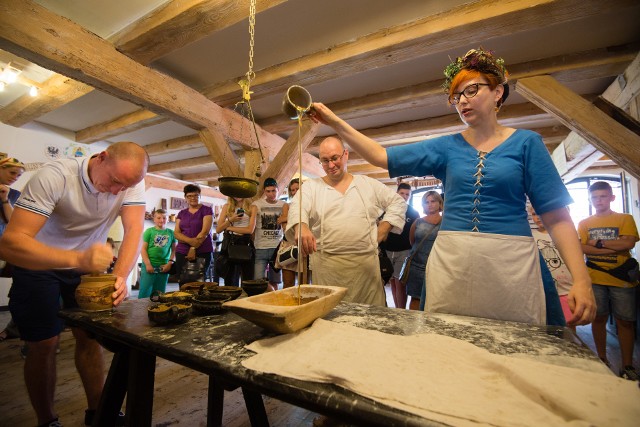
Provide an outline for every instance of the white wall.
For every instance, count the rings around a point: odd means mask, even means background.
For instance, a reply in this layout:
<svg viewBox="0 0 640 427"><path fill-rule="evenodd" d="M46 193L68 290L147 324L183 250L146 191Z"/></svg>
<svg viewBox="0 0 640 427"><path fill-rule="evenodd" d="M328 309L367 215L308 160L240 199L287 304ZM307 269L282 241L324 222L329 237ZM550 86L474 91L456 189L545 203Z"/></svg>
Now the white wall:
<svg viewBox="0 0 640 427"><path fill-rule="evenodd" d="M26 126L22 128L17 128L0 123L0 151L18 159L26 164L51 161L56 158L72 157L83 154L89 156L104 149L104 145L93 144L89 145L75 143L73 134L59 129L35 124ZM171 197L184 198L184 194L179 191L174 191L155 188L150 188L146 193L147 206L145 210L150 211L161 206L161 199L167 199L168 214L177 214L179 210L174 210L170 208ZM12 279L0 278L0 306L5 306L9 303L7 295ZM18 190L22 189L33 173L28 171L11 187ZM213 204L214 206L224 204L226 200L203 196L201 201ZM132 275L128 281L129 286L135 283L136 277ZM145 228L154 226L151 221L145 221ZM173 228L174 224L169 222L168 227ZM113 229L113 233L117 234L117 230Z"/></svg>

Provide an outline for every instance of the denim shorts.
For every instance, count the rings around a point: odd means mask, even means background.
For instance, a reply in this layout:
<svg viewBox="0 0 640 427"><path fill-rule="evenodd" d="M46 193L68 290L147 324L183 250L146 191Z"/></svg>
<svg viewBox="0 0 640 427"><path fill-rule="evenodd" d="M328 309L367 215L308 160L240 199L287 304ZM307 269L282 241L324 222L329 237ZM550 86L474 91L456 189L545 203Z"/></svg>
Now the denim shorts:
<svg viewBox="0 0 640 427"><path fill-rule="evenodd" d="M75 270L58 270L36 271L15 267L13 273L13 282L9 294L9 305L10 311L19 331L22 340L34 342L48 339L57 336L64 329L64 322L58 315L61 305L65 308L71 308L78 307L75 297L75 290L81 282L81 274Z"/></svg>
<svg viewBox="0 0 640 427"><path fill-rule="evenodd" d="M610 304L613 311L613 316L617 319L634 322L636 321L636 287L627 288L594 284L592 285L597 307L597 317L608 316L610 312Z"/></svg>
<svg viewBox="0 0 640 427"><path fill-rule="evenodd" d="M399 278L405 258L410 254L410 249L402 251L386 251L387 255L391 260L393 265L394 271L392 277Z"/></svg>

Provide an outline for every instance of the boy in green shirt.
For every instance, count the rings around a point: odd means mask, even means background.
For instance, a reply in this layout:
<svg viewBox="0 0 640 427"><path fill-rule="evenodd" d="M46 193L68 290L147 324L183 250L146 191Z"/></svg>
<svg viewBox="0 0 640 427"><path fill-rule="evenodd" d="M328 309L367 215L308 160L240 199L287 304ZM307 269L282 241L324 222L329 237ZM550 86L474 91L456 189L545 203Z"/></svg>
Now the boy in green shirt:
<svg viewBox="0 0 640 427"><path fill-rule="evenodd" d="M166 228L167 220L166 210L159 209L155 211L153 219L155 226L150 228L146 229L143 235L143 240L141 254L143 261L143 266L141 270L140 285L138 298L147 298L155 291L165 292L171 266L175 261L175 253L177 242L174 236L173 230Z"/></svg>

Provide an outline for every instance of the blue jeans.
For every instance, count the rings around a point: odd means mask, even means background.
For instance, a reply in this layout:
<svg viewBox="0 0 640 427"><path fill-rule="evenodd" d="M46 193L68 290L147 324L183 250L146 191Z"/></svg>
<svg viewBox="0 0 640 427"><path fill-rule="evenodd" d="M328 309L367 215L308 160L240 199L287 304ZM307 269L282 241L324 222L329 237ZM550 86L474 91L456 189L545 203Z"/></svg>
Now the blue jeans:
<svg viewBox="0 0 640 427"><path fill-rule="evenodd" d="M268 249L256 249L255 261L254 268L254 278L259 279L267 277L269 282L274 284L278 284L282 281L280 272L275 272L271 267L266 274L267 265L272 258L275 252L276 248L270 248Z"/></svg>

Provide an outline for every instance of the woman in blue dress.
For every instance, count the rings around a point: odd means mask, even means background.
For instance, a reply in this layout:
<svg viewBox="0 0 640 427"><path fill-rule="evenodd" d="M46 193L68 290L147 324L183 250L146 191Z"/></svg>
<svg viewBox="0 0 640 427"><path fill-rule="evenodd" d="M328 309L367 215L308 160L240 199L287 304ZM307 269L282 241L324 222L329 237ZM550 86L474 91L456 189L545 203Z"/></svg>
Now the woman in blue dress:
<svg viewBox="0 0 640 427"><path fill-rule="evenodd" d="M525 207L527 196L540 215L574 278L574 285L568 299L573 316L568 323L572 325L589 324L595 316L595 301L576 231L566 208L572 201L556 170L540 135L531 131L504 127L498 123L497 115L508 94L507 73L502 60L481 49L474 49L445 68L445 92L467 128L461 133L386 149L356 130L320 103L314 103L313 118L333 128L342 139L371 164L388 169L391 176L409 175L418 176L433 175L443 182L446 201L441 228L428 262L426 273L426 311L508 320L537 324L547 323L547 303L552 302L559 308L558 294L544 295L554 289L543 288L543 272L538 251L532 237Z"/></svg>
<svg viewBox="0 0 640 427"><path fill-rule="evenodd" d="M443 209L443 200L441 196L438 192L432 190L425 192L422 198L422 205L425 216L417 219L412 225L410 231L410 241L412 245L411 252L412 260L410 266L406 292L411 298L409 306L409 310L414 310L423 309L424 305L425 291L425 271L427 262L439 230L442 219L441 213Z"/></svg>

